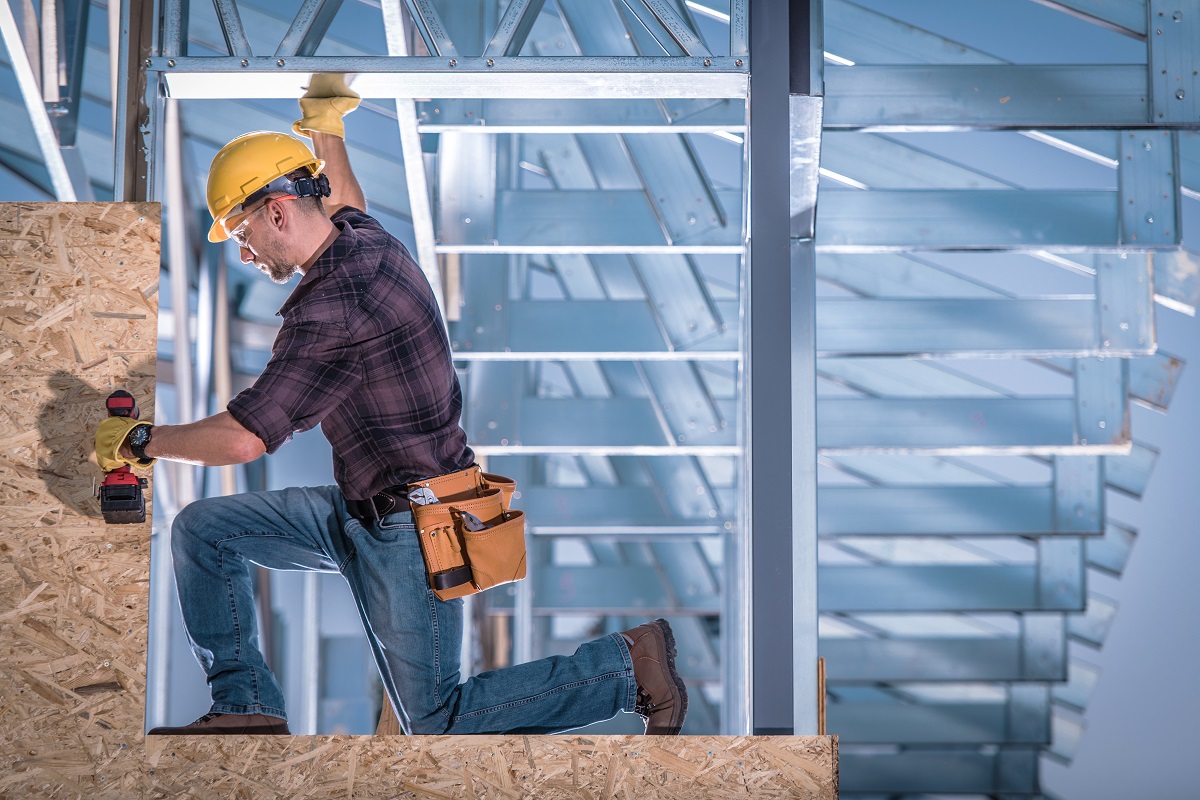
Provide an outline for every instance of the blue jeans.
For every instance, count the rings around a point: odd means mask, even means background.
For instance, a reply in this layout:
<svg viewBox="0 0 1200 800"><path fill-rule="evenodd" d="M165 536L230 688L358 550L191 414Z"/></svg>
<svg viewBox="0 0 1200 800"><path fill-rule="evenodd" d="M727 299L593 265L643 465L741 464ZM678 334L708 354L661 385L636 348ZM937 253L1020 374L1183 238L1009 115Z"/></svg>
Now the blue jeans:
<svg viewBox="0 0 1200 800"><path fill-rule="evenodd" d="M582 644L571 657L556 656L479 674L460 683L462 600L440 601L430 590L411 513L407 509L366 525L350 516L337 486L252 493L197 501L184 508L172 526L172 549L183 619L194 654L207 674L214 712L286 717L282 691L259 650L249 562L271 569L340 572L351 588L385 689L405 734L555 733L613 717L618 711L633 710L637 691L628 646L620 633Z"/></svg>

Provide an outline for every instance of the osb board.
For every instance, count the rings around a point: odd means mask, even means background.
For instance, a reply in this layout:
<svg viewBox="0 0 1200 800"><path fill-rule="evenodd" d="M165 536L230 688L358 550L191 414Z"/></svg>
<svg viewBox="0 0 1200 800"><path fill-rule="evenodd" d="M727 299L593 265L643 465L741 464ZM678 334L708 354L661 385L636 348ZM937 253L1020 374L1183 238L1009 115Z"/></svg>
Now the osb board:
<svg viewBox="0 0 1200 800"><path fill-rule="evenodd" d="M147 746L150 797L241 798L452 798L600 800L675 800L679 798L797 798L831 800L837 797L837 746L835 737L592 736L238 737L150 737Z"/></svg>
<svg viewBox="0 0 1200 800"><path fill-rule="evenodd" d="M143 736L150 529L148 524L105 526L92 492L100 471L87 461L93 429L103 417L103 400L115 387L130 390L140 402L144 418L152 421L159 256L159 207L147 204L0 204L0 424L0 765L0 798L396 798L782 798L836 798L837 748L831 737L151 737Z"/></svg>
<svg viewBox="0 0 1200 800"><path fill-rule="evenodd" d="M144 418L152 419L159 263L160 208L156 204L0 204L0 461L0 735L0 797L104 795L95 778L99 770L116 769L142 727L145 680L149 524L105 526L92 491L101 471L88 460L94 428L105 416L103 401L114 388L125 388L138 399Z"/></svg>

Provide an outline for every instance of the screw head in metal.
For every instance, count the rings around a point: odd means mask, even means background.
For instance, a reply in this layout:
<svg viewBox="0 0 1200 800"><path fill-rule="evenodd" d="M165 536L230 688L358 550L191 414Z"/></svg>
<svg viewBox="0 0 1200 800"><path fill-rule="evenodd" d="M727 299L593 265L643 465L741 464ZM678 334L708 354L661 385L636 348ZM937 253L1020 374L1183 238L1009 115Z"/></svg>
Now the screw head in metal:
<svg viewBox="0 0 1200 800"><path fill-rule="evenodd" d="M1177 10L1173 14L1172 18L1174 22L1181 22L1182 18L1182 11Z"/></svg>
<svg viewBox="0 0 1200 800"><path fill-rule="evenodd" d="M1177 99L1182 100L1185 98L1185 90L1181 88L1176 91L1175 95Z"/></svg>
<svg viewBox="0 0 1200 800"><path fill-rule="evenodd" d="M241 62L241 66L246 67L248 67L249 63L248 59L242 59Z"/></svg>
<svg viewBox="0 0 1200 800"><path fill-rule="evenodd" d="M1147 214L1145 218L1146 222L1152 224L1153 224L1154 220L1152 214Z"/></svg>
<svg viewBox="0 0 1200 800"><path fill-rule="evenodd" d="M454 68L457 64L457 60L455 59L450 59L449 62L449 66Z"/></svg>
<svg viewBox="0 0 1200 800"><path fill-rule="evenodd" d="M739 67L743 66L743 61L742 59L738 59L735 61L735 65Z"/></svg>
<svg viewBox="0 0 1200 800"><path fill-rule="evenodd" d="M487 58L486 64L489 68L490 67L494 66L494 60L489 58L488 60Z"/></svg>
<svg viewBox="0 0 1200 800"><path fill-rule="evenodd" d="M144 61L144 65L148 67L152 65L152 59L148 58L147 57Z"/></svg>
<svg viewBox="0 0 1200 800"><path fill-rule="evenodd" d="M285 60L281 58L277 60L277 66L281 67L285 65Z"/></svg>
<svg viewBox="0 0 1200 800"><path fill-rule="evenodd" d="M707 67L712 65L711 64L711 59L706 58L703 63L703 65Z"/></svg>
<svg viewBox="0 0 1200 800"><path fill-rule="evenodd" d="M174 67L176 63L173 59L169 59L171 60L168 60L168 66L170 67Z"/></svg>

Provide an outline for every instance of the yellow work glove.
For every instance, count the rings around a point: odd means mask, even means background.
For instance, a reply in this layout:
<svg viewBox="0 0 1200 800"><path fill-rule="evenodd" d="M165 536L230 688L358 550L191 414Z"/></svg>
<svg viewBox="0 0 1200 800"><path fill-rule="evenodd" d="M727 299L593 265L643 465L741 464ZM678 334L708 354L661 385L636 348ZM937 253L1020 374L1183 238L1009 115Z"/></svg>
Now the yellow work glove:
<svg viewBox="0 0 1200 800"><path fill-rule="evenodd" d="M152 424L125 417L116 416L107 418L101 423L96 432L94 449L97 463L104 472L110 472L123 466L128 465L145 468L152 465L157 459L152 459L148 465L135 458L128 459L120 454L120 448L132 430L139 426Z"/></svg>
<svg viewBox="0 0 1200 800"><path fill-rule="evenodd" d="M346 81L347 75L340 73L314 73L305 94L299 101L303 117L291 126L296 134L310 139L313 131L331 134L344 139L344 124L342 118L359 106L360 96L350 89Z"/></svg>

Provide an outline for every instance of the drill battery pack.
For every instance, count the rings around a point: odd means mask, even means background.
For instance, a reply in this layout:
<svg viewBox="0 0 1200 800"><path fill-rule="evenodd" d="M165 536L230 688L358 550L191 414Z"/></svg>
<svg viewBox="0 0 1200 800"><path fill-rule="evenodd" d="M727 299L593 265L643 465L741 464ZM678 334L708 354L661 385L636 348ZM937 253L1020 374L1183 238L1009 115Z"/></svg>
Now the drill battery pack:
<svg viewBox="0 0 1200 800"><path fill-rule="evenodd" d="M99 495L101 510L106 523L115 524L133 524L144 523L146 516L145 498L142 489L148 484L145 479L139 478L126 468L109 473L99 490Z"/></svg>

